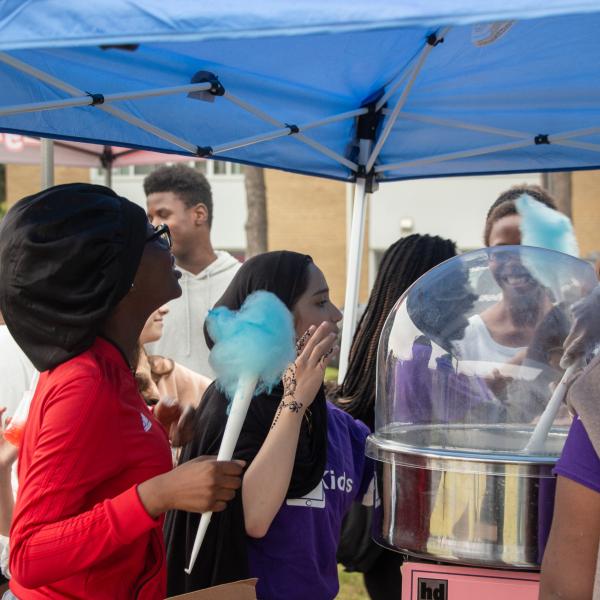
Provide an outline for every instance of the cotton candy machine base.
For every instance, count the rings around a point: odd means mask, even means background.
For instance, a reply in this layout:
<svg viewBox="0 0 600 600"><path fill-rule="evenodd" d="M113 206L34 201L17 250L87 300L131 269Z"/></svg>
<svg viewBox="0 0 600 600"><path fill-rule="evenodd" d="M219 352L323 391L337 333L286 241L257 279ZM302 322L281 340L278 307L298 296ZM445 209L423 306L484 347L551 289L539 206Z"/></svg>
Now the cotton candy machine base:
<svg viewBox="0 0 600 600"><path fill-rule="evenodd" d="M551 474L558 452L564 441L566 430L552 431L547 442L547 455L528 456L514 453L514 448L524 448L531 433L531 428L487 425L460 425L441 427L413 426L389 426L369 438L366 454L376 461L376 480L378 495L375 511L373 536L378 543L411 556L448 563L504 569L539 569L551 524L556 479ZM468 446L494 448L493 454L470 451Z"/></svg>
<svg viewBox="0 0 600 600"><path fill-rule="evenodd" d="M407 562L402 567L403 582L401 600L537 600L539 592L539 577L537 573L503 571L487 569Z"/></svg>

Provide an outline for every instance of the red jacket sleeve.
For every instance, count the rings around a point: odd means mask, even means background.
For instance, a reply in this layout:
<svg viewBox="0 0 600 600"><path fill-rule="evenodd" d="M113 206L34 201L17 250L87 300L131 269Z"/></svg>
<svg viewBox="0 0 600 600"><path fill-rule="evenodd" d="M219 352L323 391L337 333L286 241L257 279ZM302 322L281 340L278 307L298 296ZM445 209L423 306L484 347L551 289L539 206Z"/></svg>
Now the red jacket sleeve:
<svg viewBox="0 0 600 600"><path fill-rule="evenodd" d="M10 566L12 574L19 583L28 588L36 588L68 577L111 555L114 551L151 529L160 525L160 521L152 519L145 510L134 486L92 506L89 499L90 493L116 476L121 468L121 441L123 433L118 430L117 399L106 395L103 382L91 377L84 377L68 381L46 394L40 413L32 417L39 420L34 449L20 483L20 488L11 533Z"/></svg>

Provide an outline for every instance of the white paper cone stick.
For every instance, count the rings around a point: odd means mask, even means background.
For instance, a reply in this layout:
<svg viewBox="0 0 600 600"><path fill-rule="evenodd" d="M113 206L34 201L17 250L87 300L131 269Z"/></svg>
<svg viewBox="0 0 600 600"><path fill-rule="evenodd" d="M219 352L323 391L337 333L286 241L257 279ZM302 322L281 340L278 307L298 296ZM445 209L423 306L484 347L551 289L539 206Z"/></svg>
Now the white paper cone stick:
<svg viewBox="0 0 600 600"><path fill-rule="evenodd" d="M548 435L561 405L565 397L567 390L567 384L576 370L581 366L580 362L576 362L567 368L560 381L553 393L532 434L527 444L524 449L524 451L532 454L541 452L545 444Z"/></svg>
<svg viewBox="0 0 600 600"><path fill-rule="evenodd" d="M231 406L223 437L218 454L217 460L222 461L226 461L231 460L251 401L258 381L258 377L254 375L245 375L240 378ZM212 516L212 512L208 512L202 514L192 551L189 567L185 571L188 575L192 571Z"/></svg>

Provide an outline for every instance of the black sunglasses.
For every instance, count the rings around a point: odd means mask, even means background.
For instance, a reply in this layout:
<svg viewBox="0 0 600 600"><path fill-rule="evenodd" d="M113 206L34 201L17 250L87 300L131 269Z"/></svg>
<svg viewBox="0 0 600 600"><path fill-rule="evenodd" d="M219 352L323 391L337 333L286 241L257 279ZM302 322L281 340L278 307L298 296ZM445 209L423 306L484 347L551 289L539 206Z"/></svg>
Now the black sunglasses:
<svg viewBox="0 0 600 600"><path fill-rule="evenodd" d="M166 224L162 224L153 227L154 231L146 240L147 243L157 240L159 243L167 249L171 249L172 245L172 240L169 228Z"/></svg>

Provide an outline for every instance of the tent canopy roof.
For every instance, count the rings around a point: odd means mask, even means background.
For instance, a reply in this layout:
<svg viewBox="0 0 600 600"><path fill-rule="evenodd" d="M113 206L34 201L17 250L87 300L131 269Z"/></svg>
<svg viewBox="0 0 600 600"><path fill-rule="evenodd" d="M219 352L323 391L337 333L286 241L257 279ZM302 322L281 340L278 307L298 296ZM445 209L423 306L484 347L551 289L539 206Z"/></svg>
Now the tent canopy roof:
<svg viewBox="0 0 600 600"><path fill-rule="evenodd" d="M99 0L89 3L61 0L7 1L0 8L0 131L167 152L206 156L350 181L368 172L380 181L420 177L599 167L600 160L600 6L596 1L470 0L373 2L299 0L293 3L270 1L252 3L230 0L226 3ZM359 165L357 139L374 137L364 166Z"/></svg>
<svg viewBox="0 0 600 600"><path fill-rule="evenodd" d="M368 2L353 0L299 0L292 3L275 0L262 0L251 3L234 0L218 3L176 0L167 3L162 0L103 0L87 3L70 0L9 0L2 5L0 15L0 50L86 46L116 44L201 41L223 39L255 38L381 30L396 30L408 27L433 27L491 22L512 19L531 19L563 15L599 12L598 3L594 0L449 0L396 0L372 0Z"/></svg>

